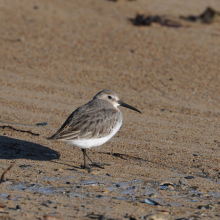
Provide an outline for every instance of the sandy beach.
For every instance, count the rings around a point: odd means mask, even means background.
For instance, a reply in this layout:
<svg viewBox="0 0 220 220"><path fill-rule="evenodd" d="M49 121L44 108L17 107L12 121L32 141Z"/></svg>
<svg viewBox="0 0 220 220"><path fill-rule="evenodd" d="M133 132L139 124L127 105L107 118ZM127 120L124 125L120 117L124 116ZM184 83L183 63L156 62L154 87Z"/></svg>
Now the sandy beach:
<svg viewBox="0 0 220 220"><path fill-rule="evenodd" d="M0 99L1 103L0 126L0 175L15 161L15 166L5 174L4 181L0 186L0 219L36 219L40 220L65 219L131 219L178 220L216 219L220 218L220 102L220 22L217 14L211 23L193 22L180 19L180 16L201 15L208 6L220 12L220 2L216 0L207 1L203 0L186 1L140 0L133 1L125 0L112 1L102 0L64 0L32 1L34 0L10 1L1 0L0 5ZM64 122L75 109L92 99L95 94L104 89L112 89L118 94L121 100L141 110L142 114L120 107L123 117L123 124L119 132L108 142L102 146L90 149L88 153L95 161L109 163L104 169L93 167L90 171L80 168L84 158L80 149L58 141L47 140ZM140 14L160 17L160 22L153 21L150 26L137 26L130 21ZM174 21L178 23L178 27L166 24Z"/></svg>

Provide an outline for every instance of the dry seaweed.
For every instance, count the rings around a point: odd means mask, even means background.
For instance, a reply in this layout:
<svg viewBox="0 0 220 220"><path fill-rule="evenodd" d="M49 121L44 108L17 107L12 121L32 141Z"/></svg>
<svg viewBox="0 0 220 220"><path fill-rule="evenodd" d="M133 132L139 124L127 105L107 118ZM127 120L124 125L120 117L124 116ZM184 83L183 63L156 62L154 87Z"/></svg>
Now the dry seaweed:
<svg viewBox="0 0 220 220"><path fill-rule="evenodd" d="M163 26L174 27L181 27L182 25L178 20L173 17L165 15L146 15L137 13L135 18L130 18L129 20L133 25L138 26L149 26L153 23L157 23Z"/></svg>
<svg viewBox="0 0 220 220"><path fill-rule="evenodd" d="M8 125L3 125L5 126L0 126L0 128L5 129L6 128L16 131L30 134L34 136L39 136L39 134L31 132L32 131L29 131L17 129L13 127Z"/></svg>
<svg viewBox="0 0 220 220"><path fill-rule="evenodd" d="M4 181L4 177L7 172L14 166L16 162L14 160L9 167L2 173L0 180L0 184Z"/></svg>
<svg viewBox="0 0 220 220"><path fill-rule="evenodd" d="M197 16L193 15L190 15L186 17L184 16L180 16L180 18L186 20L186 21L195 22L199 22L209 24L213 22L216 18L220 16L220 12L216 11L212 8L211 7L207 7L205 11L201 14Z"/></svg>

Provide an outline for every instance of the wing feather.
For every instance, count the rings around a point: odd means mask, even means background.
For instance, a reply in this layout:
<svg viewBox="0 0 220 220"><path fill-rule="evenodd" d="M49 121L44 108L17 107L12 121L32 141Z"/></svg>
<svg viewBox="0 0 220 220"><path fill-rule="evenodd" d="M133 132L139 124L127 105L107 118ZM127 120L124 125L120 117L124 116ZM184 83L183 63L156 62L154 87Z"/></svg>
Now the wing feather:
<svg viewBox="0 0 220 220"><path fill-rule="evenodd" d="M116 110L111 108L99 108L101 109L93 108L93 109L82 106L76 110L69 116L65 122L61 127L54 135L47 139L75 140L73 139L87 139L92 137L96 138L100 138L110 134L117 122L117 119L120 113Z"/></svg>

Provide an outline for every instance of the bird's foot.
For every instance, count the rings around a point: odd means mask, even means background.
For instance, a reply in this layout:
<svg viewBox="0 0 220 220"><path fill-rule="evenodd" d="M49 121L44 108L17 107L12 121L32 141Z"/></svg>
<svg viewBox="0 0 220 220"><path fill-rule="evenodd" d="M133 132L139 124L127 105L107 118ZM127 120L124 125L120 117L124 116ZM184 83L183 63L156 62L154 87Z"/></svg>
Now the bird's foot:
<svg viewBox="0 0 220 220"><path fill-rule="evenodd" d="M109 166L112 164L104 163L95 163L97 162L94 163L90 166L98 167L102 169L104 169L103 165L104 166Z"/></svg>
<svg viewBox="0 0 220 220"><path fill-rule="evenodd" d="M81 169L85 169L90 170L91 168L92 167L88 165L84 166L86 165L81 165Z"/></svg>
<svg viewBox="0 0 220 220"><path fill-rule="evenodd" d="M102 166L109 166L112 164L104 163L97 163L95 162L89 165L85 165L87 166L84 165L81 165L81 168L84 169L91 170L92 167L97 167L103 169L105 168Z"/></svg>

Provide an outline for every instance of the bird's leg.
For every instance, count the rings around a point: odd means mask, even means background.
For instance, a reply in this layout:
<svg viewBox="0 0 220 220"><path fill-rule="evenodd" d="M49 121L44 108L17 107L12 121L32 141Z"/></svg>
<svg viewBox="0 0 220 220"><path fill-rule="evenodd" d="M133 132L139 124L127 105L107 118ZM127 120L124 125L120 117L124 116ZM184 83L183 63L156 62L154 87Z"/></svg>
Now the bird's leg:
<svg viewBox="0 0 220 220"><path fill-rule="evenodd" d="M86 160L86 156L88 156L86 153L86 149L81 149L83 153L84 162L84 166L81 167L85 168L89 168L87 165Z"/></svg>
<svg viewBox="0 0 220 220"><path fill-rule="evenodd" d="M89 168L91 167L87 166L86 157L88 157L88 159L92 162L92 166L93 165L97 164L89 157L90 156L86 153L86 149L81 149L83 153L84 162L84 166L81 166L85 169L91 169Z"/></svg>
<svg viewBox="0 0 220 220"><path fill-rule="evenodd" d="M84 168L88 168L88 166L86 164L86 157L85 159L86 155L91 162L92 164L92 166L94 166L104 169L102 166L103 165L111 165L109 164L101 164L97 163L93 160L91 158L86 152L86 149L82 149L82 150L84 157Z"/></svg>

